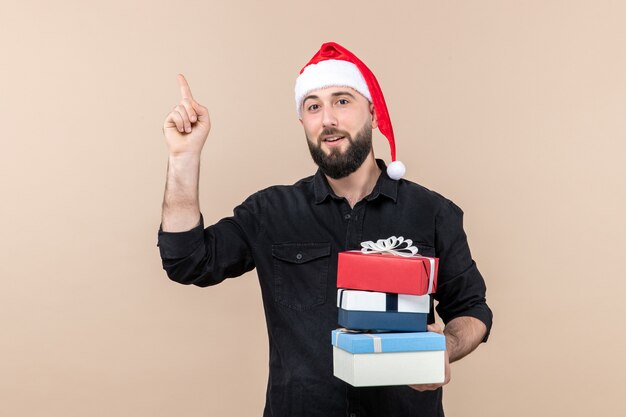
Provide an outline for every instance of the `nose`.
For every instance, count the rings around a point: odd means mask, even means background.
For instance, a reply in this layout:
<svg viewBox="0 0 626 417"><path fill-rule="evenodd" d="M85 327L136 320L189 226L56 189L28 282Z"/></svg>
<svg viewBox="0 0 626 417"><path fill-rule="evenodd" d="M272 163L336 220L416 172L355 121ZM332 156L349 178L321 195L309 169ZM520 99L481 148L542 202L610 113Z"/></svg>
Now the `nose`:
<svg viewBox="0 0 626 417"><path fill-rule="evenodd" d="M323 127L336 127L337 125L337 119L334 110L331 106L324 106L323 109L323 120L322 118Z"/></svg>

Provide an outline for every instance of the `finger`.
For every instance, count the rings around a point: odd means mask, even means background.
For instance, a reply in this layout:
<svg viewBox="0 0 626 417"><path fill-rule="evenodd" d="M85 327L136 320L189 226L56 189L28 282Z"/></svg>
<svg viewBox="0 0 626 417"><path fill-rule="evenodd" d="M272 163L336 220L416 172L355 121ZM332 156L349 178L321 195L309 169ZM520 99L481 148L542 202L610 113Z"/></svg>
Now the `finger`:
<svg viewBox="0 0 626 417"><path fill-rule="evenodd" d="M435 323L431 324L428 324L427 329L427 331L436 333L443 334L443 330L439 324Z"/></svg>
<svg viewBox="0 0 626 417"><path fill-rule="evenodd" d="M410 385L408 386L417 391L423 392L424 391L431 391L436 389L442 386L441 384L420 384L416 385Z"/></svg>
<svg viewBox="0 0 626 417"><path fill-rule="evenodd" d="M181 115L183 122L184 126L184 130L188 133L191 132L191 124L188 113L187 112L184 106L180 105L179 105L175 107L175 111L176 111Z"/></svg>
<svg viewBox="0 0 626 417"><path fill-rule="evenodd" d="M184 123L181 115L175 110L168 114L165 125L167 127L171 127L172 123L180 133L184 133Z"/></svg>
<svg viewBox="0 0 626 417"><path fill-rule="evenodd" d="M173 128L177 128L176 121L176 119L173 113L175 112L171 112L167 114L163 127L165 129Z"/></svg>
<svg viewBox="0 0 626 417"><path fill-rule="evenodd" d="M208 109L195 101L192 101L191 103L197 115L198 119L198 121L207 123L208 121L209 123L209 116Z"/></svg>
<svg viewBox="0 0 626 417"><path fill-rule="evenodd" d="M193 100L193 97L191 92L190 87L186 79L183 74L178 74L178 76L177 77L181 93L182 98L186 98L192 100Z"/></svg>
<svg viewBox="0 0 626 417"><path fill-rule="evenodd" d="M189 119L191 123L195 123L197 121L197 117L196 112L193 107L192 102L188 99L183 99L180 104L184 107L189 117Z"/></svg>

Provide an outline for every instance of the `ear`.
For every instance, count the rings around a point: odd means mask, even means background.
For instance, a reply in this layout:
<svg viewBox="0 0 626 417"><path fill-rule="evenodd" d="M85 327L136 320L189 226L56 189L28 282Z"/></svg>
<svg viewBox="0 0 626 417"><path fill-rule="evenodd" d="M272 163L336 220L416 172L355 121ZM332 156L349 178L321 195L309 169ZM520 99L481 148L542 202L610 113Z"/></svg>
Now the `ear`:
<svg viewBox="0 0 626 417"><path fill-rule="evenodd" d="M377 117L374 105L372 104L374 103L370 103L370 112L372 119L372 129L376 129L378 125Z"/></svg>
<svg viewBox="0 0 626 417"><path fill-rule="evenodd" d="M302 126L303 126L303 122L301 118L298 119Z"/></svg>

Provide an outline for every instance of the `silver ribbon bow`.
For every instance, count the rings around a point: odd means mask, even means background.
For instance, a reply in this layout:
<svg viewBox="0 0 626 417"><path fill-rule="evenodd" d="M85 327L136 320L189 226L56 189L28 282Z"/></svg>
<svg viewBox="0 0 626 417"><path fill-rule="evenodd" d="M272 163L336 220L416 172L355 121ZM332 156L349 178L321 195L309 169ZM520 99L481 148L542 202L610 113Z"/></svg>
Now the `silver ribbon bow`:
<svg viewBox="0 0 626 417"><path fill-rule="evenodd" d="M365 254L384 253L389 253L397 256L408 257L414 256L418 251L417 247L412 246L412 239L405 239L401 236L399 237L393 236L387 239L380 239L375 242L371 241L361 242L362 247L361 252Z"/></svg>

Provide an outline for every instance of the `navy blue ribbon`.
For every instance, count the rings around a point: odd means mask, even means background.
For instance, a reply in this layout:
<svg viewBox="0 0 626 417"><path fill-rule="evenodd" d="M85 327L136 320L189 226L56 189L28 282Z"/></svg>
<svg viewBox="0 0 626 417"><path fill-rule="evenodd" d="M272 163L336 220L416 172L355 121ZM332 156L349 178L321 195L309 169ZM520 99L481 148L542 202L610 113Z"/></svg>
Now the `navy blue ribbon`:
<svg viewBox="0 0 626 417"><path fill-rule="evenodd" d="M398 294L392 293L387 293L386 296L386 311L398 311Z"/></svg>

